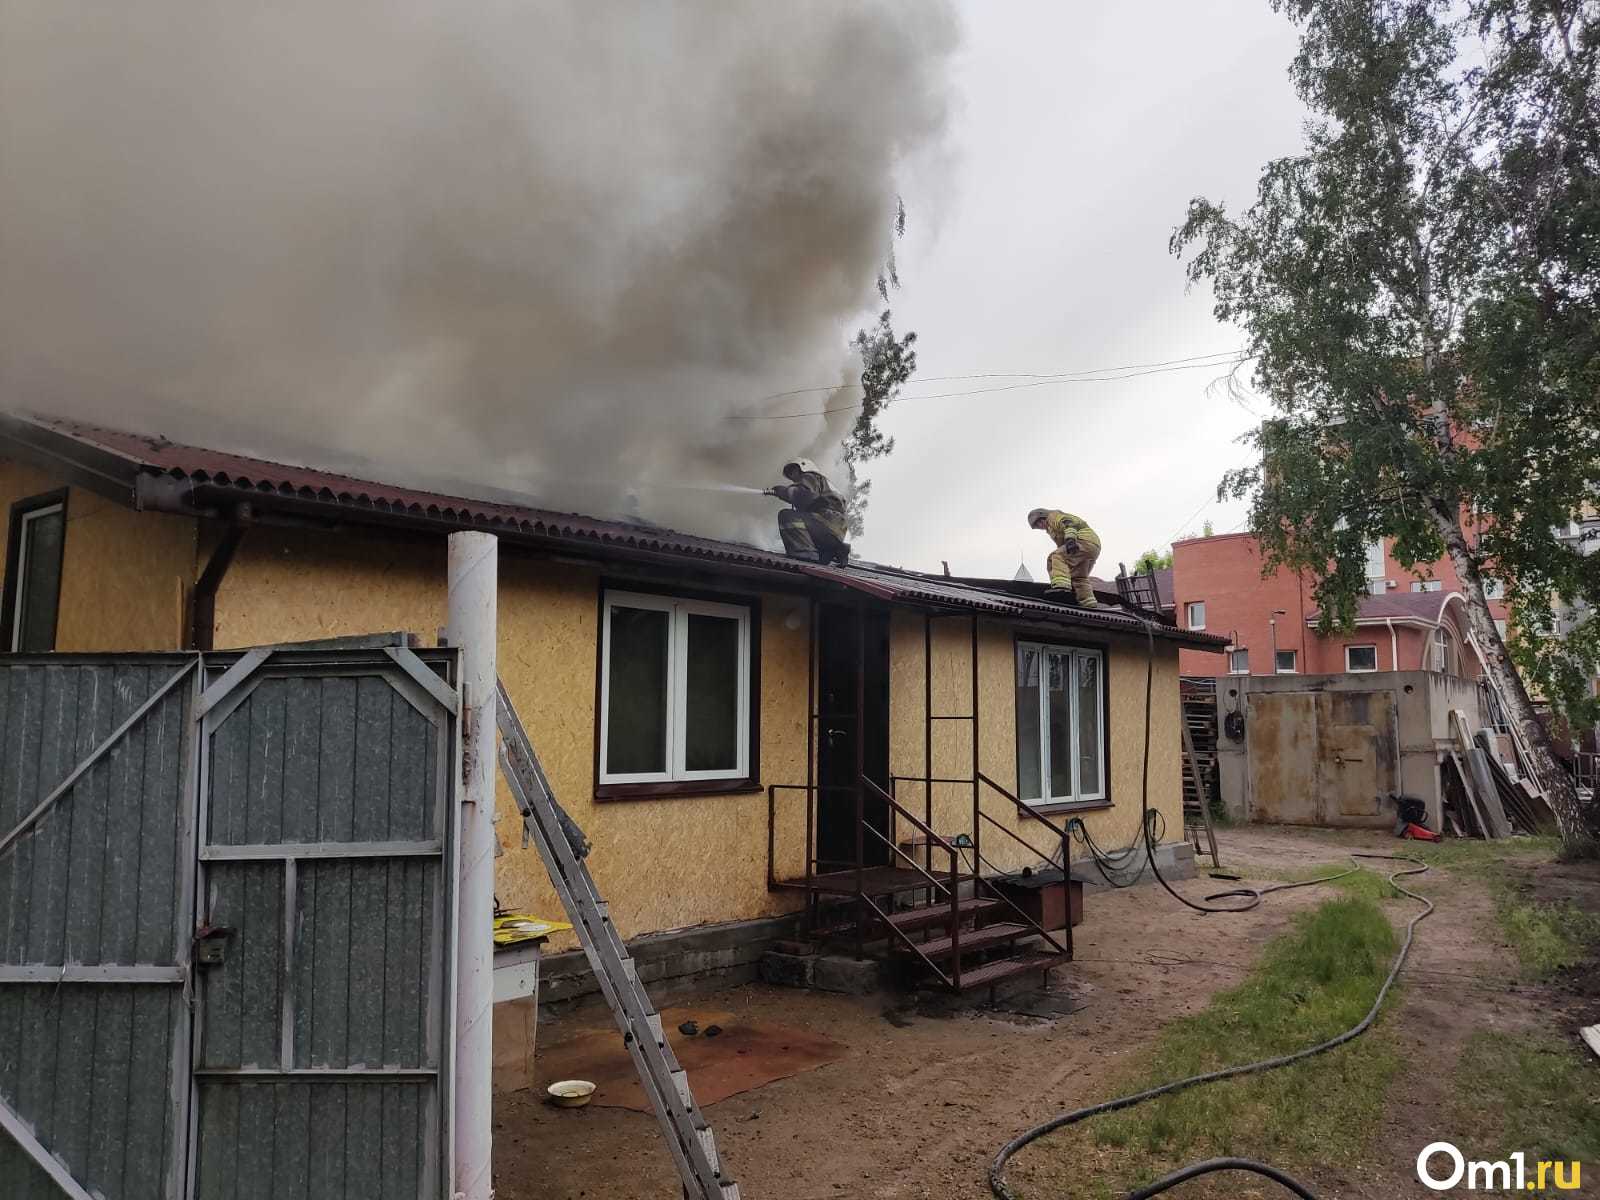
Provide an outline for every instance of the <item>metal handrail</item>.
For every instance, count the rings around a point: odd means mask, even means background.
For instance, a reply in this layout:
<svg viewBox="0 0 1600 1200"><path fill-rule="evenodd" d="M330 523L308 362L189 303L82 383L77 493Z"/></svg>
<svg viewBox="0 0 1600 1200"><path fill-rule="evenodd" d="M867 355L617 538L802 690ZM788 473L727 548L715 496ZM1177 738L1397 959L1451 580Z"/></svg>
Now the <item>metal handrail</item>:
<svg viewBox="0 0 1600 1200"><path fill-rule="evenodd" d="M870 897L863 895L860 899L877 914L880 920L890 932L916 953L919 958L948 986L958 989L960 972L959 957L953 959L955 974L954 980L905 933L897 928L890 922L889 917Z"/></svg>
<svg viewBox="0 0 1600 1200"><path fill-rule="evenodd" d="M949 892L949 886L937 880L937 878L915 862L913 858L895 845L891 839L878 830L868 825L867 831L887 845L892 852L910 863L913 868L928 881L930 885L945 892Z"/></svg>
<svg viewBox="0 0 1600 1200"><path fill-rule="evenodd" d="M1060 953L1072 958L1071 935L1070 885L1064 871L1063 886L1068 888L1066 920L1068 932L1066 945L1057 940L1054 934L1048 931L1010 898L991 886L989 889L993 897L1008 907L1040 936L1052 945ZM975 858L980 866L986 866L996 875L1004 875L1009 873L975 850Z"/></svg>
<svg viewBox="0 0 1600 1200"><path fill-rule="evenodd" d="M979 816L1006 834L1025 848L1046 862L1051 863L1055 861L1051 855L1043 853L1012 830L987 813L980 810Z"/></svg>
<svg viewBox="0 0 1600 1200"><path fill-rule="evenodd" d="M869 778L863 777L863 784L875 792L899 814L905 817L920 831L942 848L953 852L956 848L903 806L878 784Z"/></svg>

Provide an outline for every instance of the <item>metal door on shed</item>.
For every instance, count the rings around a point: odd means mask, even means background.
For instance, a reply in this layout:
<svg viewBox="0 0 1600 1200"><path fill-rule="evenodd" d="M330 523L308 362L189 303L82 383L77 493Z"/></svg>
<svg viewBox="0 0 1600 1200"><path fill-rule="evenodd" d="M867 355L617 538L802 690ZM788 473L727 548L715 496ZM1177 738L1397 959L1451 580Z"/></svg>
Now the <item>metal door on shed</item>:
<svg viewBox="0 0 1600 1200"><path fill-rule="evenodd" d="M1392 692L1375 690L1355 692L1266 692L1249 694L1247 712L1247 751L1252 819L1265 822L1382 827L1393 819L1383 808L1380 797L1397 789L1396 709Z"/></svg>
<svg viewBox="0 0 1600 1200"><path fill-rule="evenodd" d="M220 949L220 962L198 966L194 1042L194 1196L199 1200L341 1200L345 1198L439 1197L444 1193L448 1158L451 863L455 695L432 668L404 650L376 655L276 656L252 669L246 659L231 666L234 687L218 668L202 700L198 923Z"/></svg>

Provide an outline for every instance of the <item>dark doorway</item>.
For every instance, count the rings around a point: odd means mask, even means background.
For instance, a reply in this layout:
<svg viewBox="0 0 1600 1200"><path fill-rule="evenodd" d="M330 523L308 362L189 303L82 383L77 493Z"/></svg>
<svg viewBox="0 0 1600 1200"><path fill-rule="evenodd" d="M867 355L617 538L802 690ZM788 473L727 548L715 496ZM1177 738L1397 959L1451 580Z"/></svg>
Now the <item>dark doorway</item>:
<svg viewBox="0 0 1600 1200"><path fill-rule="evenodd" d="M859 733L863 738L864 775L889 792L889 614L823 605L819 619L818 823L817 828L818 871L854 867L856 859L857 680L864 666L864 711ZM864 798L864 812L869 825L887 838L890 827L888 803L869 791ZM869 833L862 834L863 863L869 866L886 865L892 857L887 843ZM864 629L865 654L860 653Z"/></svg>

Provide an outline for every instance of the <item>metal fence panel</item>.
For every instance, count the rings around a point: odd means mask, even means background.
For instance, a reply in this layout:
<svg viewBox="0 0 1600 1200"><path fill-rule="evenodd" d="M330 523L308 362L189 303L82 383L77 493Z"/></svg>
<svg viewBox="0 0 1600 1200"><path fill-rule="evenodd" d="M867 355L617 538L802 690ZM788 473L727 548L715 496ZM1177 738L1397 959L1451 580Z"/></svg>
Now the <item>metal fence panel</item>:
<svg viewBox="0 0 1600 1200"><path fill-rule="evenodd" d="M238 1200L254 1196L322 1200L441 1195L444 1189L447 1040L449 805L454 724L445 707L379 651L297 660L279 653L208 711L202 724L201 923L228 929L222 962L198 968L196 1198Z"/></svg>
<svg viewBox="0 0 1600 1200"><path fill-rule="evenodd" d="M178 1172L174 1074L176 1041L188 1033L181 996L179 872L183 849L191 686L178 685L112 745L0 855L0 1100L84 1190L113 1199L166 1196ZM190 660L183 656L113 656L99 659L13 660L0 665L0 836L8 834ZM11 1138L0 1133L0 1178L17 1181L17 1195L60 1197L61 1189Z"/></svg>

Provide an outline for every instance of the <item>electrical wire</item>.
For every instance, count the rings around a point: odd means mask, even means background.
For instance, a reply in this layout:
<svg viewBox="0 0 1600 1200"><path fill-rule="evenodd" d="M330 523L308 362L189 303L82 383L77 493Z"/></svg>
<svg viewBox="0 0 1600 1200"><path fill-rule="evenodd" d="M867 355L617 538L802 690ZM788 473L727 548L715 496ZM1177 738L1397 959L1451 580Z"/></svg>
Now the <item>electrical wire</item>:
<svg viewBox="0 0 1600 1200"><path fill-rule="evenodd" d="M1178 894L1161 874L1150 835L1149 808L1149 750L1153 687L1154 640L1152 623L1141 619L1147 636L1147 676L1141 814L1141 827L1152 872L1165 889L1179 901L1201 913L1246 911L1257 906L1267 893L1327 883L1363 869L1360 859L1413 863L1413 869L1394 871L1388 881L1400 893L1426 906L1409 921L1401 946L1367 1014L1355 1026L1323 1042L1292 1053L1188 1077L1136 1093L1067 1112L1027 1130L1002 1146L989 1166L988 1183L997 1200L1019 1200L1003 1179L1006 1165L1019 1150L1050 1133L1098 1115L1121 1110L1200 1085L1273 1070L1329 1051L1364 1034L1376 1020L1387 996L1409 956L1417 926L1435 910L1431 900L1398 884L1400 878L1428 872L1427 864L1410 856L1351 853L1352 869L1319 879L1258 889L1244 888L1205 897L1209 900L1241 896L1249 900L1244 906L1220 908L1197 904ZM1242 1158L1218 1158L1186 1166L1126 1195L1123 1200L1147 1200L1189 1180L1220 1171L1242 1171L1273 1180L1303 1200L1318 1200L1305 1185L1268 1164Z"/></svg>
<svg viewBox="0 0 1600 1200"><path fill-rule="evenodd" d="M1212 362L1197 362L1184 365L1154 368L1146 370L1129 370L1122 374L1090 376L1084 375L1067 375L1041 378L1024 383L937 393L923 393L896 397L895 402L976 396L1042 387L1063 383L1091 383L1112 382L1191 370L1228 366L1235 367L1247 360L1244 356ZM864 407L864 401L813 410L783 414L742 413L730 414L732 420L790 420L858 410Z"/></svg>
<svg viewBox="0 0 1600 1200"><path fill-rule="evenodd" d="M1081 376L1173 366L1208 359L1224 360L1239 357L1245 353L1241 348L1159 361L1071 371L1041 373L1031 372L995 372L971 374L921 377L920 382L952 382L988 379L1006 379L1010 378L1052 380ZM857 380L838 384L792 389L771 394L758 398L756 404L800 395L833 393L845 387L863 387Z"/></svg>

